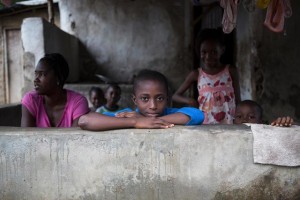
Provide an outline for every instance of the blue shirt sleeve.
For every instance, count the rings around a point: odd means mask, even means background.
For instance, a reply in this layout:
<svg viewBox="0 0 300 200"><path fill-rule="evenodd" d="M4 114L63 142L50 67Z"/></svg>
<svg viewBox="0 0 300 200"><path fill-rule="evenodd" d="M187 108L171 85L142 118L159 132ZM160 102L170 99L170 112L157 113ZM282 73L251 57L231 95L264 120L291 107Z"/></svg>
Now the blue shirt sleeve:
<svg viewBox="0 0 300 200"><path fill-rule="evenodd" d="M107 116L116 117L114 116L118 113L125 112L129 112L134 111L130 108L124 108L126 109L119 110L116 112L104 112L103 114Z"/></svg>
<svg viewBox="0 0 300 200"><path fill-rule="evenodd" d="M200 110L196 108L190 107L185 107L181 108L167 108L164 113L164 115L166 115L176 113L181 113L186 115L190 117L190 121L185 124L188 125L201 125L204 120L204 113Z"/></svg>

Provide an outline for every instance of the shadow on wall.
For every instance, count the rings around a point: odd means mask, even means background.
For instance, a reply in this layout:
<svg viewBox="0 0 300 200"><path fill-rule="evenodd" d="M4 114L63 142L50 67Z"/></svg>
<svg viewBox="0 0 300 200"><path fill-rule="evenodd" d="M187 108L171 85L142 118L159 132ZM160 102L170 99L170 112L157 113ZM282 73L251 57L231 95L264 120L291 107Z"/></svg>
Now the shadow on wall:
<svg viewBox="0 0 300 200"><path fill-rule="evenodd" d="M0 108L0 126L7 126L20 127L21 121L21 104L12 104L8 105L2 106Z"/></svg>
<svg viewBox="0 0 300 200"><path fill-rule="evenodd" d="M80 74L79 76L80 82L86 82L95 83L99 83L99 80L95 75L97 72L98 67L96 62L93 58L91 54L89 53L87 49L81 41L79 39L79 59L80 63L79 68Z"/></svg>
<svg viewBox="0 0 300 200"><path fill-rule="evenodd" d="M300 108L299 104L300 100L300 87L296 85L292 85L289 90L290 90L289 101L289 102L295 109L295 115L299 120L300 118Z"/></svg>

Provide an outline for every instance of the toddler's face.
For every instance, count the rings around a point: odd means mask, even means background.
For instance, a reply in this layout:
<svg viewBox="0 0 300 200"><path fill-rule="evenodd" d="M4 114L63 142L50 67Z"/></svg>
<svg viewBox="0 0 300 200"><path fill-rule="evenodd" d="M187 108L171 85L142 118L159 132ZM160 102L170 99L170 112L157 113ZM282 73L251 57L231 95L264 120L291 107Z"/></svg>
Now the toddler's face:
<svg viewBox="0 0 300 200"><path fill-rule="evenodd" d="M136 84L138 85L137 86L135 90L135 94L133 96L133 100L139 111L143 116L150 117L158 117L162 115L164 111L164 110L167 106L167 102L168 100L166 88L158 81L155 81L147 80Z"/></svg>
<svg viewBox="0 0 300 200"><path fill-rule="evenodd" d="M220 61L220 58L224 51L224 50L221 45L220 45L215 41L211 40L207 40L202 43L200 49L200 56L201 60L206 67L211 68L212 68L218 65Z"/></svg>
<svg viewBox="0 0 300 200"><path fill-rule="evenodd" d="M105 97L107 101L107 103L112 104L117 104L117 103L120 99L121 95L121 91L118 89L113 87L109 87L105 94Z"/></svg>
<svg viewBox="0 0 300 200"><path fill-rule="evenodd" d="M253 106L247 105L238 105L236 109L235 115L234 124L251 123L255 123L257 124L261 123L261 119L258 112L256 110Z"/></svg>
<svg viewBox="0 0 300 200"><path fill-rule="evenodd" d="M104 98L103 93L102 95L95 91L92 91L91 93L90 100L94 107L95 108L97 108L103 105L105 101Z"/></svg>

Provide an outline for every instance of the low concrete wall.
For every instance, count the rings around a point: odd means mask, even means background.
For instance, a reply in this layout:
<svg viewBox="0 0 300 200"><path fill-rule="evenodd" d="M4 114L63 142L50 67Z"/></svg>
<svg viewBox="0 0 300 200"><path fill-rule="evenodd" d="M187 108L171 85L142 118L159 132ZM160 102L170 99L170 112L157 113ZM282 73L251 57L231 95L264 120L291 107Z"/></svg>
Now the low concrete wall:
<svg viewBox="0 0 300 200"><path fill-rule="evenodd" d="M132 200L143 199L149 200L160 199L256 199L300 199L300 167L282 167L269 165L253 164L252 136L250 128L243 126L209 126L187 127L178 126L170 129L160 130L147 130L131 129L101 132L90 132L77 129L42 129L0 128L0 199L108 199L128 199Z"/></svg>

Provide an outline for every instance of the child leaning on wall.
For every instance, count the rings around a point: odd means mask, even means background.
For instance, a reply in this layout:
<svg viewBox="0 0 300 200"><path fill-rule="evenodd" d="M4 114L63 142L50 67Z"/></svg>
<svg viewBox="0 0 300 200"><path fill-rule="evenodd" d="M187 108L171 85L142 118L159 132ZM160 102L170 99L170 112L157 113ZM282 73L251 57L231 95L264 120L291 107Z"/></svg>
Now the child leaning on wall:
<svg viewBox="0 0 300 200"><path fill-rule="evenodd" d="M234 121L234 124L250 123L261 124L263 123L262 117L263 113L263 109L262 108L257 102L250 100L244 100L237 105ZM294 121L291 117L287 116L288 117L278 117L277 119L273 120L271 124L269 125L276 126L282 126L287 127L291 126L295 122Z"/></svg>
<svg viewBox="0 0 300 200"><path fill-rule="evenodd" d="M232 124L236 106L236 103L240 101L239 81L236 68L221 63L220 59L225 50L223 38L223 34L217 29L204 29L197 38L196 47L196 51L201 60L201 65L199 69L194 70L187 76L185 80L175 93L173 96L173 101L197 107L205 113L205 117L204 124ZM195 82L197 82L197 87L199 95L197 101L192 98L185 97L184 94Z"/></svg>
<svg viewBox="0 0 300 200"><path fill-rule="evenodd" d="M88 103L84 96L71 90L64 89L64 85L69 73L69 67L67 62L61 54L57 53L51 53L46 55L40 59L35 69L34 88L36 90L26 93L22 100L22 110L21 127L63 127L65 128L78 126L78 120L80 116L89 112Z"/></svg>
<svg viewBox="0 0 300 200"><path fill-rule="evenodd" d="M179 109L175 108L167 108L168 100L168 82L164 75L158 72L149 70L142 70L134 80L132 99L137 108L136 110L126 109L117 113L107 113L108 116L96 113L90 113L81 117L79 121L79 126L83 129L96 131L113 129L128 128L169 128L175 125L198 125L202 123L204 119L204 113L197 108L187 107Z"/></svg>

